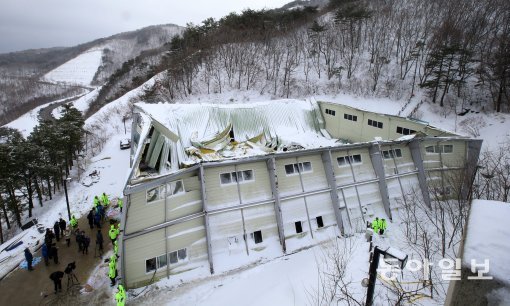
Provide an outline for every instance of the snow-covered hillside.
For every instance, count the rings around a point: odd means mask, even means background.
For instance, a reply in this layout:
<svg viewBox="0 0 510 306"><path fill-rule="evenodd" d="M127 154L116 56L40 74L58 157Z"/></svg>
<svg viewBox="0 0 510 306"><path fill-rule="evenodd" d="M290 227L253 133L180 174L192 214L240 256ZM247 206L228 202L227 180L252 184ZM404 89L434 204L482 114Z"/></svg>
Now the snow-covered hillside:
<svg viewBox="0 0 510 306"><path fill-rule="evenodd" d="M75 98L79 100L81 101L81 99L78 99L82 94L76 96L68 98L61 99L47 103L35 108L28 112L23 115L17 119L5 125L7 127L17 129L21 132L24 137L28 137L32 132L35 126L37 126L39 122L39 117L38 117L40 110L53 104L58 103ZM60 110L60 108L55 108L56 110Z"/></svg>
<svg viewBox="0 0 510 306"><path fill-rule="evenodd" d="M65 63L44 75L43 79L52 82L71 84L76 85L89 86L93 79L101 63L103 50L99 48L92 48Z"/></svg>

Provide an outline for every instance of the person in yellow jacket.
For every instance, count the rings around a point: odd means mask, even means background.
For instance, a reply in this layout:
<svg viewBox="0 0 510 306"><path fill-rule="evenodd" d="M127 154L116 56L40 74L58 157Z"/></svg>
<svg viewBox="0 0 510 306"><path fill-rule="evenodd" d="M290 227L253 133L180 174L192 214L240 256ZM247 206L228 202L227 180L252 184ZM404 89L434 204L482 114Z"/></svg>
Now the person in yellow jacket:
<svg viewBox="0 0 510 306"><path fill-rule="evenodd" d="M70 224L73 230L75 230L77 228L78 224L78 222L74 215L71 216Z"/></svg>
<svg viewBox="0 0 510 306"><path fill-rule="evenodd" d="M116 228L115 225L112 224L109 231L109 236L112 242L112 246L114 244L116 239L120 232L119 228Z"/></svg>
<svg viewBox="0 0 510 306"><path fill-rule="evenodd" d="M117 306L123 306L125 305L126 295L125 291L122 285L119 285L118 287L118 291L115 296L116 302L117 302Z"/></svg>
<svg viewBox="0 0 510 306"><path fill-rule="evenodd" d="M113 254L112 256L111 254L110 260L110 264L112 264L116 265L116 263L117 257Z"/></svg>
<svg viewBox="0 0 510 306"><path fill-rule="evenodd" d="M123 206L123 202L122 198L118 198L118 202L117 202L119 209L120 207L120 212L122 212Z"/></svg>
<svg viewBox="0 0 510 306"><path fill-rule="evenodd" d="M110 202L108 197L103 191L103 194L102 194L100 199L102 203L103 206L108 206Z"/></svg>
<svg viewBox="0 0 510 306"><path fill-rule="evenodd" d="M118 254L118 243L116 239L113 246L113 249L115 257L119 258L117 257L119 257Z"/></svg>
<svg viewBox="0 0 510 306"><path fill-rule="evenodd" d="M377 216L372 222L372 228L374 232L378 234L379 232L379 220Z"/></svg>
<svg viewBox="0 0 510 306"><path fill-rule="evenodd" d="M101 205L100 201L97 195L96 195L93 200L94 207L98 207L96 206Z"/></svg>
<svg viewBox="0 0 510 306"><path fill-rule="evenodd" d="M382 235L383 235L386 230L387 226L386 220L384 219L380 219L379 222L379 234Z"/></svg>
<svg viewBox="0 0 510 306"><path fill-rule="evenodd" d="M110 262L109 266L109 270L108 275L111 281L111 287L115 286L116 280L116 264L111 262Z"/></svg>

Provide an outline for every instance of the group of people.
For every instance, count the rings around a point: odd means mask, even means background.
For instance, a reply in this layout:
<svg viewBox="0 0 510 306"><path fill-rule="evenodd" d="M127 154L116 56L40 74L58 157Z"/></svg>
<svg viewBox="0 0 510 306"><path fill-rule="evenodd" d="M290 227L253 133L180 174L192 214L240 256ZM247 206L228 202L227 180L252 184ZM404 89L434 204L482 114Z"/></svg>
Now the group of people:
<svg viewBox="0 0 510 306"><path fill-rule="evenodd" d="M61 218L54 223L53 230L51 228L47 228L46 230L44 242L41 248L41 252L46 266L50 265L48 260L53 259L54 263L57 264L59 263L58 252L58 248L55 241L54 243L52 239L56 239L57 243L61 238L66 240L68 247L70 243L70 238L66 238L66 233L67 225L66 221Z"/></svg>
<svg viewBox="0 0 510 306"><path fill-rule="evenodd" d="M66 228L66 223L61 217L60 220L56 221L52 231L52 229L47 227L45 234L44 242L41 247L41 252L46 266L50 265L49 264L49 260L52 258L55 264L59 264L58 252L58 248L55 242L53 242L53 238L60 242L60 238L64 236L64 232ZM24 252L25 259L27 263L27 268L29 271L33 271L33 255L27 247Z"/></svg>
<svg viewBox="0 0 510 306"><path fill-rule="evenodd" d="M109 267L108 276L111 282L111 287L115 286L116 282L117 272L117 261L119 257L118 250L118 243L117 238L120 233L120 229L119 228L120 224L114 225L116 224L111 224L109 232L109 236L111 240L113 249L113 253L110 258L109 263ZM115 296L116 301L118 306L124 306L126 298L126 294L123 286L119 284L118 286L118 290Z"/></svg>
<svg viewBox="0 0 510 306"><path fill-rule="evenodd" d="M91 239L85 232L78 227L78 221L73 214L69 220L70 230L66 232L67 228L66 222L62 218L55 222L53 228L47 228L43 245L42 246L42 253L46 266L50 265L48 260L53 259L55 264L59 264L58 253L58 248L54 240L66 239L68 248L71 242L70 233L74 233L78 247L78 251L83 254L87 254ZM92 230L97 226L96 241L96 250L99 250L100 258L104 252L104 241L101 229L102 221L106 220L106 209L110 203L108 196L104 192L102 195L93 197L93 207L87 216L90 229ZM113 253L109 260L109 271L108 275L111 281L111 287L115 286L117 277L118 243L117 238L120 233L119 224L110 219L110 229L108 233L110 239L112 243ZM49 278L53 281L55 289L55 293L62 290L61 281L65 274L69 272L67 267L65 273L61 271L56 271L50 274ZM115 296L116 301L118 306L125 305L126 293L123 286L119 284ZM32 264L33 260L33 256L28 247L25 251L25 257L27 261L27 266L29 271L33 270ZM120 198L117 203L121 211L123 204ZM76 280L76 276L72 273Z"/></svg>
<svg viewBox="0 0 510 306"><path fill-rule="evenodd" d="M108 196L104 192L99 196L95 196L93 200L93 207L89 212L87 216L88 221L90 229L96 228L100 229L102 225L102 221L106 219L106 210L110 203Z"/></svg>
<svg viewBox="0 0 510 306"><path fill-rule="evenodd" d="M118 256L118 245L117 238L120 232L119 225L111 224L109 232L109 236L112 242L113 254L110 258L109 265L109 271L108 275L111 281L111 287L115 286L117 274L117 265L116 267Z"/></svg>
<svg viewBox="0 0 510 306"><path fill-rule="evenodd" d="M386 230L387 226L387 223L385 219L384 218L380 219L377 217L372 221L372 225L371 226L374 232L380 235L383 235Z"/></svg>
<svg viewBox="0 0 510 306"><path fill-rule="evenodd" d="M103 255L103 238L101 232L102 221L106 219L106 208L110 205L110 201L107 195L104 192L101 196L94 196L92 209L88 213L87 217L90 229L97 227L98 229L96 240L96 244L98 245L100 254ZM117 238L120 233L120 224L115 224L114 220L110 220L110 228L108 234L112 243L113 253L110 257L108 265L108 276L111 282L111 287L116 286L117 270L117 261L119 257L118 252L118 243ZM124 306L126 298L126 293L123 286L119 284L117 288L118 290L115 295L115 299L117 303L117 306ZM117 204L122 213L123 203L122 198L119 198Z"/></svg>

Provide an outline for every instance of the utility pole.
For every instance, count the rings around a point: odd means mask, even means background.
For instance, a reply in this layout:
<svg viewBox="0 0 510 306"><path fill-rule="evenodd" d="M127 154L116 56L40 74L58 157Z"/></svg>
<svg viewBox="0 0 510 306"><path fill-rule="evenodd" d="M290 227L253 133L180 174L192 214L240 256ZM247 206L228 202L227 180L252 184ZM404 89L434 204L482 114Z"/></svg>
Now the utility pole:
<svg viewBox="0 0 510 306"><path fill-rule="evenodd" d="M69 202L68 195L67 186L67 182L71 180L71 178L66 177L64 180L64 187L66 202L67 206L68 216L69 222L71 219L71 215Z"/></svg>
<svg viewBox="0 0 510 306"><path fill-rule="evenodd" d="M373 253L372 259L369 270L369 281L367 291L367 296L365 305L367 306L371 306L373 302L373 298L374 294L377 275L377 270L379 263L379 259L381 252L381 250L376 246Z"/></svg>

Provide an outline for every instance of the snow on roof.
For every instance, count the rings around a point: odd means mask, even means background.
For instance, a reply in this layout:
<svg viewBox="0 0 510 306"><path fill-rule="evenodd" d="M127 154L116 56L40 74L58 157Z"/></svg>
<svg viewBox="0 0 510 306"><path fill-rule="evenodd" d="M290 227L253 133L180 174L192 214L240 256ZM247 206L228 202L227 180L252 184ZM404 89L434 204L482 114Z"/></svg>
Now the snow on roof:
<svg viewBox="0 0 510 306"><path fill-rule="evenodd" d="M185 157L184 150L198 143L213 143L212 139L226 132L230 125L233 131L235 140L239 142L246 142L262 134L268 140L276 140L279 144L301 146L306 149L338 145L337 139L333 139L324 131L324 122L318 106L316 102L289 99L245 104L158 104L136 103L136 107L179 137L178 141L180 157ZM242 155L256 155L265 153L253 150Z"/></svg>
<svg viewBox="0 0 510 306"><path fill-rule="evenodd" d="M508 264L508 257L510 253L510 228L507 221L510 217L510 203L484 200L473 200L467 226L466 238L464 243L463 266L466 268L471 268L471 261L475 259L477 264L483 264L485 259L489 260L490 267L489 274L495 278L505 283L510 285L510 267Z"/></svg>

